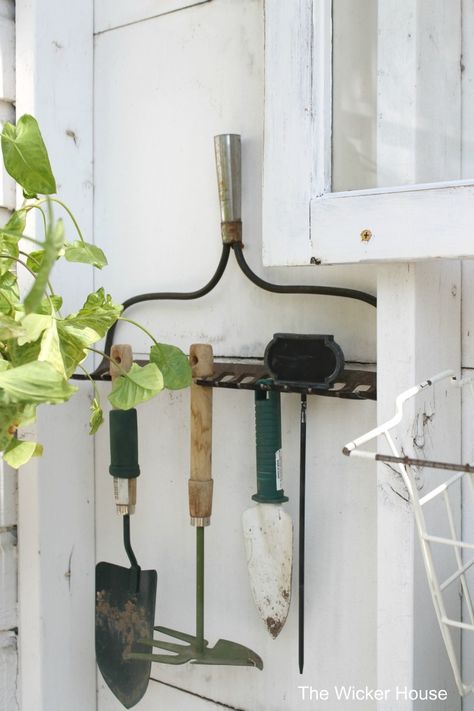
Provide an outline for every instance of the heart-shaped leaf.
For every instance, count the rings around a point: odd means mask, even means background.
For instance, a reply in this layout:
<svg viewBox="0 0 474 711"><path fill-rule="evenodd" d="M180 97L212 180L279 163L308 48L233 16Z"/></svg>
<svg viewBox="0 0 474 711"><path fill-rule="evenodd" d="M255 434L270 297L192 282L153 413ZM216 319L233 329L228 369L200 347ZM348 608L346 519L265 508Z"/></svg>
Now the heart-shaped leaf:
<svg viewBox="0 0 474 711"><path fill-rule="evenodd" d="M118 409L127 410L139 404L148 400L162 390L164 386L162 374L158 368L153 362L141 367L134 363L129 372L116 379L113 385L112 391L108 397L111 404Z"/></svg>
<svg viewBox="0 0 474 711"><path fill-rule="evenodd" d="M153 345L150 351L150 361L156 364L162 373L164 381L164 387L168 389L179 389L187 387L191 384L192 376L191 368L187 357L177 346L161 343Z"/></svg>
<svg viewBox="0 0 474 711"><path fill-rule="evenodd" d="M28 462L33 456L41 456L43 452L43 446L35 442L12 439L3 453L3 458L12 468L17 469Z"/></svg>
<svg viewBox="0 0 474 711"><path fill-rule="evenodd" d="M38 193L47 195L56 193L56 183L52 171L47 151L37 121L33 116L26 114L21 116L16 125L7 122L4 125L1 137L1 142L4 164L7 171L22 188L29 197L35 197Z"/></svg>
<svg viewBox="0 0 474 711"><path fill-rule="evenodd" d="M53 404L67 401L78 388L71 386L50 363L35 361L0 372L0 403L9 404L15 402L23 402L32 404L49 403Z"/></svg>
<svg viewBox="0 0 474 711"><path fill-rule="evenodd" d="M70 262L90 264L100 269L107 265L107 260L103 251L98 246L81 241L77 241L73 243L65 246L65 259Z"/></svg>

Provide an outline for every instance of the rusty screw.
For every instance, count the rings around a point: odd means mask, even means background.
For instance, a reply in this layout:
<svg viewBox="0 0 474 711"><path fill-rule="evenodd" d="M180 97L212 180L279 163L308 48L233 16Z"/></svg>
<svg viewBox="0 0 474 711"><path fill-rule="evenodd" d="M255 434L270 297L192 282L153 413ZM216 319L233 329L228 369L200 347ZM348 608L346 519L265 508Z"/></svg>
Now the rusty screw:
<svg viewBox="0 0 474 711"><path fill-rule="evenodd" d="M360 232L361 241L365 242L369 242L372 236L372 231L369 229L365 229Z"/></svg>

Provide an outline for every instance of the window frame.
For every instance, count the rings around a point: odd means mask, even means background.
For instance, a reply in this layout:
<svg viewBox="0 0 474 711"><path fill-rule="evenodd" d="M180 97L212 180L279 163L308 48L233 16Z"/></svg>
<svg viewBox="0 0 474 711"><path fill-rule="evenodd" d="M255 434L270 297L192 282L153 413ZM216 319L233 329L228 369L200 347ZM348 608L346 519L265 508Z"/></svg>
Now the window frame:
<svg viewBox="0 0 474 711"><path fill-rule="evenodd" d="M267 266L350 263L468 257L474 256L474 180L458 180L331 193L332 33L332 0L295 0L290 3L265 0L265 116L263 206L263 262Z"/></svg>

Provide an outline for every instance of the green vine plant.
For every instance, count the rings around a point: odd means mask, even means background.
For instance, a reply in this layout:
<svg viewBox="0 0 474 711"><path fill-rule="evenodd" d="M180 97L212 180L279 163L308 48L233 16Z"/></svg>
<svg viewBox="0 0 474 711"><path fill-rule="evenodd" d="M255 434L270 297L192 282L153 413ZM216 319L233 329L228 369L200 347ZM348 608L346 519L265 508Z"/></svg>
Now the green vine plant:
<svg viewBox="0 0 474 711"><path fill-rule="evenodd" d="M37 406L45 404L54 405L68 401L78 388L69 381L90 352L99 352L93 347L121 316L122 309L102 287L88 295L78 312L63 315L61 309L63 300L53 287L51 273L58 260L91 265L99 270L107 265L106 255L98 246L85 241L71 209L56 197L57 189L48 154L36 119L30 115L22 115L15 125L5 122L1 135L1 145L5 169L23 191L24 201L0 230L0 450L5 461L16 469L33 457L41 455L43 446L34 442L21 440L17 436L17 428L35 422ZM108 398L113 407L126 410L152 398L165 388L174 390L186 387L191 383L191 371L186 355L176 346L158 342L149 331L132 321L151 338L150 362L144 366L133 364L129 372L124 372L115 380ZM27 216L32 210L39 211L44 233L41 240L25 235ZM93 435L104 420L98 390L94 387L89 430ZM73 242L67 240L63 218L55 218L53 206L66 212L75 231ZM31 285L26 293L22 294L18 282L17 273L21 268L29 272Z"/></svg>

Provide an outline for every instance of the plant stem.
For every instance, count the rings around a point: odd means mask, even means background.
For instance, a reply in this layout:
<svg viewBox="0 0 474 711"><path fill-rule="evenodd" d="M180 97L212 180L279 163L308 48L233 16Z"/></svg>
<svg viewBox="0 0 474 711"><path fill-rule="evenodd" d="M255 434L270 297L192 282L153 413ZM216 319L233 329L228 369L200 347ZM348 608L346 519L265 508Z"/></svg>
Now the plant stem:
<svg viewBox="0 0 474 711"><path fill-rule="evenodd" d="M47 281L47 285L50 291L51 295L51 297L55 293L51 283L49 279ZM31 255L21 250L19 250L19 254L31 258ZM54 309L54 307L51 301L50 299L50 301L54 312L59 314L59 312ZM36 266L40 267L39 266L39 265L36 261ZM46 295L49 299L49 295L46 294ZM33 259L35 259L34 256Z"/></svg>
<svg viewBox="0 0 474 711"><path fill-rule="evenodd" d="M100 394L95 381L93 379L85 367L80 363L79 362L78 366L91 383L93 387L95 397L99 403L100 406Z"/></svg>
<svg viewBox="0 0 474 711"><path fill-rule="evenodd" d="M143 326L137 322L128 318L123 317L119 315L118 320L130 323L131 324L143 331L156 345L159 345L158 342L150 332Z"/></svg>
<svg viewBox="0 0 474 711"><path fill-rule="evenodd" d="M128 378L128 374L127 373L116 360L109 355L102 351L98 349L93 348L89 346L85 348L90 351L98 354L105 358L114 365L115 365L122 375Z"/></svg>
<svg viewBox="0 0 474 711"><path fill-rule="evenodd" d="M46 233L47 227L46 217L43 210L39 204L35 203L34 204L30 204L21 209L28 211L32 209L38 209L40 212L42 216L44 228L44 229ZM34 241L36 240L31 240Z"/></svg>
<svg viewBox="0 0 474 711"><path fill-rule="evenodd" d="M82 242L85 242L84 238L81 231L77 221L69 207L67 205L57 198L48 197L50 198L45 198L40 200L35 204L38 206L45 202L54 202L58 204L67 212L73 223L79 237Z"/></svg>

